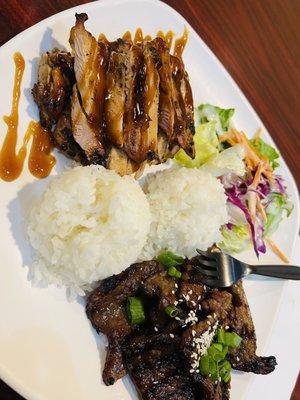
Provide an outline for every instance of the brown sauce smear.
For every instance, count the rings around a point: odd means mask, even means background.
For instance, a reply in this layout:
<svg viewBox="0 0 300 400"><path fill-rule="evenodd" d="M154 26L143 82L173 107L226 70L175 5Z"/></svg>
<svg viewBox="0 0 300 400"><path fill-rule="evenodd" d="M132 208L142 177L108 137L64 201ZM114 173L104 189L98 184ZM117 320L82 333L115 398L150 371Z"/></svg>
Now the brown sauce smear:
<svg viewBox="0 0 300 400"><path fill-rule="evenodd" d="M98 37L98 42L104 42L102 43L108 44L109 42L109 41L105 35L106 34L100 33Z"/></svg>
<svg viewBox="0 0 300 400"><path fill-rule="evenodd" d="M182 58L182 54L186 45L188 38L188 31L186 27L185 28L183 34L180 38L176 39L175 43L174 52L174 56L178 58Z"/></svg>
<svg viewBox="0 0 300 400"><path fill-rule="evenodd" d="M164 40L165 40L165 36L163 30L162 32L161 30L157 32L156 37L158 37Z"/></svg>
<svg viewBox="0 0 300 400"><path fill-rule="evenodd" d="M130 31L126 31L128 32L125 32L122 38L123 40L131 42L132 40L131 32Z"/></svg>
<svg viewBox="0 0 300 400"><path fill-rule="evenodd" d="M168 31L165 36L165 40L167 45L169 49L171 48L174 36L174 32L172 31Z"/></svg>
<svg viewBox="0 0 300 400"><path fill-rule="evenodd" d="M16 153L16 148L18 136L18 124L19 120L18 109L21 91L21 85L23 74L25 67L25 63L24 59L20 53L14 53L15 72L12 103L11 112L9 116L4 116L3 119L7 126L7 132L0 153L0 178L6 181L13 181L21 174L26 154L26 147L22 146L18 153Z"/></svg>
<svg viewBox="0 0 300 400"><path fill-rule="evenodd" d="M40 179L47 177L50 173L56 162L55 157L51 153L53 146L51 142L49 132L44 128L36 121L31 121L27 129L26 133L24 137L24 143L25 147L31 137L32 139L32 143L28 160L28 167L31 174L37 178Z"/></svg>
<svg viewBox="0 0 300 400"><path fill-rule="evenodd" d="M49 132L42 128L38 122L31 121L29 125L20 150L16 154L16 148L18 139L19 105L22 79L25 67L25 62L23 56L19 53L14 53L15 72L12 103L11 112L9 116L4 116L3 118L7 126L7 131L0 153L0 178L7 182L12 181L18 178L22 172L27 151L27 144L32 136L32 143L28 163L30 172L37 178L43 178L49 175L55 163L55 158L50 154L52 149Z"/></svg>
<svg viewBox="0 0 300 400"><path fill-rule="evenodd" d="M137 28L134 38L134 44L139 45L143 43L143 33L141 28Z"/></svg>

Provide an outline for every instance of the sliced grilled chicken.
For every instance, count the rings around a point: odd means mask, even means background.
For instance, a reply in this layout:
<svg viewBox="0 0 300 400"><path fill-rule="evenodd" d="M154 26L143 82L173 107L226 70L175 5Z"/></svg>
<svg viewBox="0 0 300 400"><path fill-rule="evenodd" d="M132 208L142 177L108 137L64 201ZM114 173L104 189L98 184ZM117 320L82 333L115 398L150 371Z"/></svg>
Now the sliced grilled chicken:
<svg viewBox="0 0 300 400"><path fill-rule="evenodd" d="M146 68L145 89L145 122L147 126L145 130L146 135L147 157L150 161L157 156L158 136L158 116L159 94L159 75L157 69L157 56L155 48L153 47L151 43L145 43L143 49L144 60Z"/></svg>
<svg viewBox="0 0 300 400"><path fill-rule="evenodd" d="M151 160L157 157L157 153L158 101L159 79L152 53L154 50L147 43L144 47L135 45L132 45L129 52L129 59L128 74L126 83L127 89L127 95L124 120L124 148L129 157L136 162L141 163L149 158Z"/></svg>
<svg viewBox="0 0 300 400"><path fill-rule="evenodd" d="M74 138L76 141L85 152L90 162L104 164L105 158L105 151L103 143L104 139L103 130L103 115L105 91L106 45L97 41L85 28L84 23L88 18L86 14L76 14L76 21L75 26L71 29L70 42L74 55L74 69L76 80L76 86L73 90L72 99L72 126Z"/></svg>
<svg viewBox="0 0 300 400"><path fill-rule="evenodd" d="M115 170L122 175L135 172L139 175L146 164L160 163L173 156L181 146L190 156L194 155L193 137L194 129L193 99L190 85L181 56L186 40L186 35L176 43L174 56L170 54L170 46L173 39L173 32L168 32L165 36L161 33L153 40L138 30L134 38L127 32L122 38L110 43L104 35L100 35L98 41L85 29L86 14L76 14L76 25L71 29L70 40L73 54L55 50L41 56L38 81L34 86L32 92L39 109L42 125L53 131L53 140L58 148L67 155L84 163L98 163Z"/></svg>
<svg viewBox="0 0 300 400"><path fill-rule="evenodd" d="M124 144L123 124L127 89L126 91L126 83L127 67L129 63L129 56L128 54L131 44L121 39L120 39L111 44L111 49L106 78L106 97L105 108L106 132L108 139L115 145L122 148Z"/></svg>
<svg viewBox="0 0 300 400"><path fill-rule="evenodd" d="M193 99L190 85L184 67L182 60L172 55L170 56L172 71L172 76L174 84L173 98L173 102L175 109L175 114L174 135L179 146L185 150L187 154L193 158L194 156L193 136L195 132L194 121Z"/></svg>
<svg viewBox="0 0 300 400"><path fill-rule="evenodd" d="M74 139L72 131L71 122L71 107L69 103L65 108L57 123L55 128L53 132L53 140L56 147L68 157L77 161L84 165L88 164L86 156L82 149Z"/></svg>
<svg viewBox="0 0 300 400"><path fill-rule="evenodd" d="M33 86L32 93L35 101L39 108L40 119L42 126L43 126L50 130L59 118L65 106L65 103L69 101L69 97L71 92L74 79L72 75L72 59L69 53L54 50L53 52L42 54L39 64L38 71L38 82Z"/></svg>
<svg viewBox="0 0 300 400"><path fill-rule="evenodd" d="M125 107L124 122L124 149L129 157L136 162L140 162L144 161L146 157L145 140L142 134L142 125L144 121L144 106L145 86L146 70L142 50L139 46L132 45L129 51L128 65L126 65L127 73L126 81L127 95Z"/></svg>
<svg viewBox="0 0 300 400"><path fill-rule="evenodd" d="M135 172L139 169L139 164L136 163L128 158L127 154L122 150L115 147L112 147L108 154L107 161L107 168L113 170L122 176L127 175L129 175Z"/></svg>
<svg viewBox="0 0 300 400"><path fill-rule="evenodd" d="M95 131L94 127L88 120L81 106L79 94L76 85L74 85L73 90L71 101L71 116L73 137L85 153L89 162L93 164L100 164L106 167L106 156L104 152L104 149Z"/></svg>
<svg viewBox="0 0 300 400"><path fill-rule="evenodd" d="M158 119L158 123L160 128L166 135L168 139L172 138L173 134L174 121L175 117L175 111L173 105L173 90L172 71L171 67L169 50L165 42L162 38L156 38L152 42L156 50L160 60L160 64L158 70L160 78L159 108Z"/></svg>

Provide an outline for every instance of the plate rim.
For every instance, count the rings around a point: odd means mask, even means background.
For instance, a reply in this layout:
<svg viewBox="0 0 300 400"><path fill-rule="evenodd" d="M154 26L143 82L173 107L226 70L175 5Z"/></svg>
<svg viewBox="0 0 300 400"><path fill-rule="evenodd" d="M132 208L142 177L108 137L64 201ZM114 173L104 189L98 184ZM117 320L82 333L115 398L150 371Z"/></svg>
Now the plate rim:
<svg viewBox="0 0 300 400"><path fill-rule="evenodd" d="M197 32L184 17L172 7L161 0L96 0L85 4L81 4L64 10L50 16L25 29L4 43L0 48L0 54L5 51L9 50L14 44L14 43L48 23L65 14L68 14L75 11L88 11L108 4L113 7L120 3L129 3L142 2L150 4L155 4L168 10L168 12L180 17L188 28L200 41L203 48L210 56L222 71L233 86L245 104L248 110L259 122L264 132L268 133L268 139L279 151L281 159L281 163L285 168L290 181L290 186L296 195L296 201L294 205L294 212L299 216L300 206L300 196L297 184L293 175L285 160L282 156L272 136L266 128L260 117L255 110L250 102L220 60ZM41 400L42 398L29 390L20 383L18 379L13 376L0 361L0 378L10 387L26 399L37 400ZM291 248L291 253L294 253L296 243L298 236L297 233L293 238ZM300 221L298 218L298 233L300 229ZM279 306L275 314L279 313ZM283 297L286 288L282 292Z"/></svg>

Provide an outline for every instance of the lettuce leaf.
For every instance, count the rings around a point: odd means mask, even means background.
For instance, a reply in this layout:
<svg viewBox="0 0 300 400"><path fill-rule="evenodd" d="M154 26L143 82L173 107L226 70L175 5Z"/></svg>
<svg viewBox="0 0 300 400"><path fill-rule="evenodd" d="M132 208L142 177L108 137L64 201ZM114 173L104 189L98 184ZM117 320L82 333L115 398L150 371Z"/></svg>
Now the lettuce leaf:
<svg viewBox="0 0 300 400"><path fill-rule="evenodd" d="M223 241L217 245L221 248L221 249L230 253L238 253L247 249L250 248L251 243L249 229L248 225L232 225L229 229L226 225L221 228L221 233L223 237Z"/></svg>
<svg viewBox="0 0 300 400"><path fill-rule="evenodd" d="M259 154L269 160L270 163L273 169L278 168L279 164L277 160L279 158L279 154L275 148L270 145L266 144L261 138L259 139L254 139L250 140L251 145L256 149Z"/></svg>
<svg viewBox="0 0 300 400"><path fill-rule="evenodd" d="M225 131L227 131L230 125L230 120L234 113L234 109L223 109L217 106L214 106L210 104L203 104L198 107L198 108L200 116L200 122L203 123L213 121L217 122L216 123L216 128L217 134L221 134Z"/></svg>
<svg viewBox="0 0 300 400"><path fill-rule="evenodd" d="M187 155L185 151L181 149L175 154L174 158L176 162L186 167L191 168L195 168L199 167L205 163L213 156L217 155L219 152L218 147L219 143L215 128L215 122L211 121L200 125L196 129L194 137L195 153L195 158L193 159Z"/></svg>
<svg viewBox="0 0 300 400"><path fill-rule="evenodd" d="M284 216L284 213L286 213L287 217L290 215L293 209L293 204L288 200L287 196L277 193L271 193L268 206L266 208L267 220L265 228L264 236L269 236L277 230L280 223Z"/></svg>
<svg viewBox="0 0 300 400"><path fill-rule="evenodd" d="M245 156L244 148L240 145L236 145L224 150L215 156L211 157L205 164L201 166L201 170L207 172L216 177L223 176L229 174L234 174L238 176L244 176L245 172L245 164L243 160Z"/></svg>

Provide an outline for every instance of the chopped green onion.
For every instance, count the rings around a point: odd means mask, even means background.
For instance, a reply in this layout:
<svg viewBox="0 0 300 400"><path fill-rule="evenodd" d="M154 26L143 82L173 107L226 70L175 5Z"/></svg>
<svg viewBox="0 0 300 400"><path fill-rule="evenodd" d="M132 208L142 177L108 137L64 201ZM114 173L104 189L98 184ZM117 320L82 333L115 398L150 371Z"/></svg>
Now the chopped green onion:
<svg viewBox="0 0 300 400"><path fill-rule="evenodd" d="M218 362L224 359L227 353L228 349L228 347L218 343L213 343L208 349L207 351L208 355L216 361Z"/></svg>
<svg viewBox="0 0 300 400"><path fill-rule="evenodd" d="M222 344L225 343L225 330L221 329L218 329L217 332L217 342Z"/></svg>
<svg viewBox="0 0 300 400"><path fill-rule="evenodd" d="M157 258L160 263L165 267L168 268L173 267L177 267L183 264L184 260L184 258L180 256L176 255L169 251L167 251L165 252L160 254Z"/></svg>
<svg viewBox="0 0 300 400"><path fill-rule="evenodd" d="M128 318L130 323L134 325L138 325L142 324L145 320L145 317L143 305L141 299L137 297L128 297L127 300L127 308L126 306Z"/></svg>
<svg viewBox="0 0 300 400"><path fill-rule="evenodd" d="M183 274L174 267L172 266L168 268L168 275L172 277L179 278L177 279L181 278L182 275Z"/></svg>
<svg viewBox="0 0 300 400"><path fill-rule="evenodd" d="M173 318L177 316L179 311L180 310L176 307L172 305L170 305L165 308L165 312L171 317Z"/></svg>
<svg viewBox="0 0 300 400"><path fill-rule="evenodd" d="M229 361L227 360L223 360L223 361L219 363L219 374L223 382L227 383L230 380L231 376L231 365Z"/></svg>
<svg viewBox="0 0 300 400"><path fill-rule="evenodd" d="M231 347L239 347L240 344L242 340L242 338L234 332L227 332L222 329L218 329L217 334L217 342L225 345Z"/></svg>
<svg viewBox="0 0 300 400"><path fill-rule="evenodd" d="M209 355L204 355L206 356L202 356L200 360L199 367L200 373L205 376L209 376L213 377L216 375L218 375L218 370L216 361L212 359Z"/></svg>

